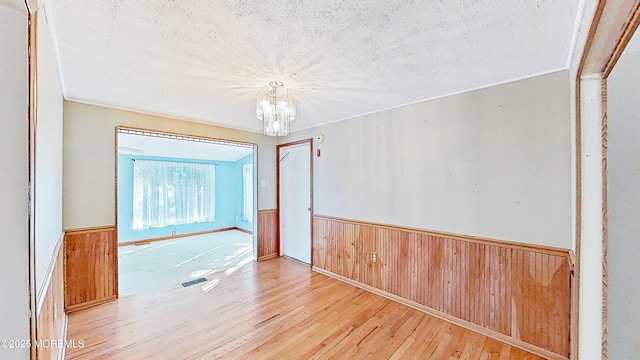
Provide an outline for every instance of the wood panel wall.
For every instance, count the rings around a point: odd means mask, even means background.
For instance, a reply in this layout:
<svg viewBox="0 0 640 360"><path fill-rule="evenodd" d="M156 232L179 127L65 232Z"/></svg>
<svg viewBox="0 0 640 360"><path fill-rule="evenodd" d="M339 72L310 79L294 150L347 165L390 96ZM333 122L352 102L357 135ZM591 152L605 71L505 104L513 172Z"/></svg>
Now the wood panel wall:
<svg viewBox="0 0 640 360"><path fill-rule="evenodd" d="M277 210L273 209L267 210L258 210L258 260L265 260L279 255L279 251L277 239L278 225L277 214Z"/></svg>
<svg viewBox="0 0 640 360"><path fill-rule="evenodd" d="M551 352L566 359L569 355L570 299L570 271L568 250L554 249L446 234L314 215L313 262L315 267L372 287L440 312L514 339ZM373 263L371 259L373 251L377 253L377 262Z"/></svg>
<svg viewBox="0 0 640 360"><path fill-rule="evenodd" d="M66 325L67 327L66 315L64 311L64 268L63 266L64 256L61 238L55 251L55 258L46 276L45 286L38 297L36 332L36 340L63 340L66 335ZM64 351L63 347L53 346L47 347L37 347L37 360L52 359L59 359L59 352Z"/></svg>
<svg viewBox="0 0 640 360"><path fill-rule="evenodd" d="M118 246L115 226L72 230L66 231L64 248L65 256L65 308L68 312L99 304L116 299L118 292L117 281L117 256Z"/></svg>

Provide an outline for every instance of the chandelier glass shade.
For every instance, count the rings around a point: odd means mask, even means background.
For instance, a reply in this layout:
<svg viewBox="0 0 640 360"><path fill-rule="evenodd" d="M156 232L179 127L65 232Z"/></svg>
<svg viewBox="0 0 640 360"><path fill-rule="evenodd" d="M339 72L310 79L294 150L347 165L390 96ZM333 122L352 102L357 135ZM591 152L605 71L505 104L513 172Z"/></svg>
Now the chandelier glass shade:
<svg viewBox="0 0 640 360"><path fill-rule="evenodd" d="M279 81L271 81L268 87L264 88L258 93L256 107L256 115L264 124L264 134L271 136L287 136L289 133L289 123L295 120L296 114L296 101L293 91L285 88L283 83Z"/></svg>

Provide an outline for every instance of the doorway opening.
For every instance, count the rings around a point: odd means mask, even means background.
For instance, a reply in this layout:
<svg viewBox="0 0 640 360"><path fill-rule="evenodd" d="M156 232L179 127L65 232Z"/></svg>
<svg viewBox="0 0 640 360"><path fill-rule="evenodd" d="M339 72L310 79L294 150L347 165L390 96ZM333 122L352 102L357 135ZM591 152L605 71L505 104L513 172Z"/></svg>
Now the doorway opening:
<svg viewBox="0 0 640 360"><path fill-rule="evenodd" d="M252 144L119 127L117 131L116 182L119 298L143 292L163 290L196 284L208 290L249 262L256 260L257 246L256 145Z"/></svg>

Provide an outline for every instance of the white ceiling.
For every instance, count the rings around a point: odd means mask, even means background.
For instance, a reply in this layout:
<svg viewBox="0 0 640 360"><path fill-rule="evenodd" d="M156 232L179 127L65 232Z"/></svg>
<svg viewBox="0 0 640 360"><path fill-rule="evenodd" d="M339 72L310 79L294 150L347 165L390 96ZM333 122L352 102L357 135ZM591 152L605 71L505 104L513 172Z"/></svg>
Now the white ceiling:
<svg viewBox="0 0 640 360"><path fill-rule="evenodd" d="M276 78L297 91L299 117L292 125L293 130L309 127L467 90L568 68L580 0L474 0L422 1L418 0L302 1L281 0L267 1L196 1L48 0L60 59L66 98L86 102L261 132L262 124L255 117L255 91Z"/></svg>
<svg viewBox="0 0 640 360"><path fill-rule="evenodd" d="M252 147L228 145L212 143L197 142L186 140L161 138L150 136L120 133L118 136L118 154L161 157L201 160L206 160L229 161L234 162L252 153Z"/></svg>

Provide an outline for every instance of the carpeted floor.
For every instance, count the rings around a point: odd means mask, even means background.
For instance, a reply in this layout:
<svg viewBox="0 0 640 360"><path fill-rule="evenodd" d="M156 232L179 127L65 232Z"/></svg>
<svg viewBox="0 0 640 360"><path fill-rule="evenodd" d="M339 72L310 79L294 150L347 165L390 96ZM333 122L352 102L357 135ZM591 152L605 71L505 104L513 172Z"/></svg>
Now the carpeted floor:
<svg viewBox="0 0 640 360"><path fill-rule="evenodd" d="M182 287L181 283L203 277L209 280L207 285L214 286L224 277L232 273L243 265L252 261L253 253L252 235L233 230L216 233L150 243L142 245L132 245L119 247L119 296L123 297L136 293L165 288Z"/></svg>

